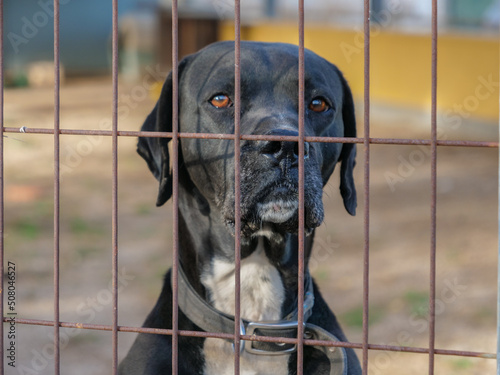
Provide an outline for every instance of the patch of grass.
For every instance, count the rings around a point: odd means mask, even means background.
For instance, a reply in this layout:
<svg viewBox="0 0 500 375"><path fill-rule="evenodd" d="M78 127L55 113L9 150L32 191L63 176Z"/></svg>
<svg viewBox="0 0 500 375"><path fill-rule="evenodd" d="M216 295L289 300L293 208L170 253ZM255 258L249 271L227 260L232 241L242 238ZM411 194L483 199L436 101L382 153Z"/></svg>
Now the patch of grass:
<svg viewBox="0 0 500 375"><path fill-rule="evenodd" d="M70 337L70 343L75 344L91 344L96 343L100 341L100 335L88 330L78 330L73 332L73 333Z"/></svg>
<svg viewBox="0 0 500 375"><path fill-rule="evenodd" d="M70 228L72 233L77 234L82 234L88 231L89 229L88 223L86 221L79 217L75 218L73 218L70 222Z"/></svg>
<svg viewBox="0 0 500 375"><path fill-rule="evenodd" d="M362 328L363 326L363 307L359 306L341 315L341 320L347 325L351 327ZM384 314L382 309L375 306L370 306L369 315L369 325L376 323L382 319Z"/></svg>
<svg viewBox="0 0 500 375"><path fill-rule="evenodd" d="M329 270L325 269L319 269L314 273L314 277L316 280L323 281L327 281L329 278L330 274Z"/></svg>
<svg viewBox="0 0 500 375"><path fill-rule="evenodd" d="M53 217L54 208L53 201L51 200L46 199L44 200L37 201L35 207L35 212L37 216L48 218L46 217Z"/></svg>
<svg viewBox="0 0 500 375"><path fill-rule="evenodd" d="M483 322L483 323L487 321L494 322L496 319L496 310L492 308L484 306L480 308L474 313L474 319L477 321Z"/></svg>
<svg viewBox="0 0 500 375"><path fill-rule="evenodd" d="M20 219L14 223L13 228L14 230L14 234L24 239L33 240L37 239L39 235L41 230L38 224L30 219Z"/></svg>
<svg viewBox="0 0 500 375"><path fill-rule="evenodd" d="M451 361L451 363L452 367L456 370L465 370L470 369L473 365L472 361L470 359L466 358L459 358Z"/></svg>
<svg viewBox="0 0 500 375"><path fill-rule="evenodd" d="M28 205L22 205L16 213L12 221L6 220L6 231L13 241L18 239L22 241L31 240L36 240L48 233L53 233L53 201L50 199L46 199L40 198L40 200L35 201Z"/></svg>
<svg viewBox="0 0 500 375"><path fill-rule="evenodd" d="M135 209L136 214L141 215L146 215L150 213L152 208L152 205L150 204L140 204L136 206Z"/></svg>
<svg viewBox="0 0 500 375"><path fill-rule="evenodd" d="M404 301L408 304L410 309L412 313L418 316L427 316L428 310L429 296L428 292L416 291L408 291L404 296Z"/></svg>
<svg viewBox="0 0 500 375"><path fill-rule="evenodd" d="M82 260L87 258L93 255L94 254L99 253L99 251L97 248L87 247L81 247L76 250L76 251L78 258Z"/></svg>
<svg viewBox="0 0 500 375"><path fill-rule="evenodd" d="M90 235L88 234L101 235L105 233L105 229L96 224L92 224L88 221L80 217L75 217L70 220L70 230L72 234L79 235Z"/></svg>

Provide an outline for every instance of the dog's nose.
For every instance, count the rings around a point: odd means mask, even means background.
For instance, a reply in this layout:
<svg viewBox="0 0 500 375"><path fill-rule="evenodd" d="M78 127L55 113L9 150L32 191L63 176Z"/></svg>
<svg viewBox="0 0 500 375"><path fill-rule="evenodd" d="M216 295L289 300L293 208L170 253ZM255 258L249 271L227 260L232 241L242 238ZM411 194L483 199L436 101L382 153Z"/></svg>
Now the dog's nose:
<svg viewBox="0 0 500 375"><path fill-rule="evenodd" d="M299 145L298 142L288 141L265 141L263 145L261 150L262 154L267 157L275 159L279 164L282 160L286 159L290 160L294 164L298 164ZM284 129L275 129L265 135L280 136L298 136L298 132L292 130ZM305 141L304 146L304 157L306 160L309 156L309 143Z"/></svg>

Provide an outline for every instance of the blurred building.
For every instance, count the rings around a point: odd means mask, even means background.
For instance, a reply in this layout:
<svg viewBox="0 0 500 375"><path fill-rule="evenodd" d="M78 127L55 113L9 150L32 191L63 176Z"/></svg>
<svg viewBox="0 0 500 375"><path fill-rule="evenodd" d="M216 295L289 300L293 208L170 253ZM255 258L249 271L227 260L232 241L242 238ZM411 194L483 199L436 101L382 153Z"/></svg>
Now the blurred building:
<svg viewBox="0 0 500 375"><path fill-rule="evenodd" d="M80 1L64 0L60 4L61 20L61 58L68 74L91 73L109 71L110 61L111 17L111 1L95 0ZM4 59L7 69L20 69L35 61L52 60L53 30L53 5L51 0L17 0L5 2ZM119 0L119 14L124 44L141 43L133 48L140 49L142 58L148 57L146 51L157 47L153 31L158 35L156 22L166 23L167 19L158 17L160 10L167 14L171 6L171 0ZM440 28L457 28L474 31L497 30L500 16L500 0L447 0L438 2ZM372 0L372 21L387 29L409 32L428 32L431 18L431 2L408 0ZM359 28L362 23L363 11L363 1L343 0L317 0L305 2L307 20L335 27ZM297 20L297 0L241 0L241 12L244 25L258 24L269 19L280 21ZM179 0L180 18L203 21L210 20L220 22L234 18L234 0ZM193 21L184 33L198 26ZM191 42L196 49L205 42L195 43ZM213 41L211 36L206 42ZM203 39L204 32L199 37Z"/></svg>
<svg viewBox="0 0 500 375"><path fill-rule="evenodd" d="M438 2L439 23L444 27L477 28L494 28L498 26L499 14L499 0L442 0ZM432 10L430 1L401 0L372 0L372 15L375 22L387 12L395 15L391 22L391 27L399 27L406 30L418 30L424 28L430 24ZM314 0L316 1L305 2L306 18L313 21L331 23L337 25L355 25L362 22L364 1L342 0ZM240 2L242 19L246 22L258 21L266 18L289 19L295 19L298 12L296 0L246 0ZM179 7L184 8L195 9L202 12L211 13L216 12L220 19L232 18L234 10L234 0L179 0ZM171 0L159 0L164 7L171 7Z"/></svg>
<svg viewBox="0 0 500 375"><path fill-rule="evenodd" d="M96 74L109 72L111 59L110 51L112 26L112 8L111 1L95 0L78 1L74 0L60 0L60 44L61 62L67 74ZM53 61L53 34L54 12L52 0L17 0L4 2L4 61L9 80L21 80L26 77L27 68L34 63ZM132 13L139 15L156 4L158 0L119 0L119 17Z"/></svg>
<svg viewBox="0 0 500 375"><path fill-rule="evenodd" d="M438 107L452 119L460 105L469 109L459 115L463 118L476 117L491 120L498 119L499 44L498 33L500 14L500 0L439 0L438 4L439 44L439 76ZM373 100L388 104L428 109L430 102L431 1L399 0L371 0L371 62L372 72L371 93ZM315 0L305 2L306 31L305 36L306 46L338 65L349 81L355 96L361 96L363 88L363 0ZM120 66L123 77L132 80L140 79L146 68L158 63L162 72L168 71L171 64L171 0L119 0ZM44 71L51 72L50 66L42 62L53 60L53 0L17 0L5 2L4 59L7 72L7 82L22 83L27 80L29 71L35 71L36 82L45 82ZM61 0L61 61L67 75L109 73L111 64L111 0ZM179 57L193 52L214 41L234 39L234 0L179 0ZM298 43L297 20L297 0L242 0L241 5L242 27L242 39ZM475 92L482 92L481 99L475 98Z"/></svg>
<svg viewBox="0 0 500 375"><path fill-rule="evenodd" d="M442 115L442 122L451 125L475 118L498 123L499 41L498 36L500 0L439 0L438 5L439 49L438 72L438 109ZM431 99L431 30L432 10L430 1L400 0L371 0L371 96L374 103L429 111ZM306 29L305 34L306 47L335 63L345 74L356 97L361 98L363 93L363 1L343 0L316 0L305 2ZM241 0L242 39L275 42L298 43L297 20L298 13L296 0ZM229 40L234 39L234 0L179 0L180 14L187 11L203 15L217 21L218 39ZM170 0L160 0L161 8L168 13L171 6Z"/></svg>

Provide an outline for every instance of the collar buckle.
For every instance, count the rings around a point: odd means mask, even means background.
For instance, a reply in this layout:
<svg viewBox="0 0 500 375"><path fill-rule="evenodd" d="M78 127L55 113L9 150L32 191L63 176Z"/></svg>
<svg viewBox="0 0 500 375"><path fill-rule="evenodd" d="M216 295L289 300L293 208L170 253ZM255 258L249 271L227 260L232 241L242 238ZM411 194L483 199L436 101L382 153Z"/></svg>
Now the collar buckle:
<svg viewBox="0 0 500 375"><path fill-rule="evenodd" d="M298 329L298 321L281 321L279 322L249 322L246 327L246 334L254 336L266 336L275 337L296 338ZM245 346L245 350L250 353L260 355L281 355L293 353L297 350L297 345L284 343L274 342L250 341Z"/></svg>

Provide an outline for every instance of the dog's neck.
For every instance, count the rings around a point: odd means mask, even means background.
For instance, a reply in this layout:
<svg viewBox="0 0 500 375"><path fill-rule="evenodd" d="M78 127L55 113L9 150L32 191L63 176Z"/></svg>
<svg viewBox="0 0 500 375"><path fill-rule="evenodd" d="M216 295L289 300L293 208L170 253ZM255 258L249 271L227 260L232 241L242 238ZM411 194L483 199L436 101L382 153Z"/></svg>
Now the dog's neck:
<svg viewBox="0 0 500 375"><path fill-rule="evenodd" d="M241 260L240 275L240 286L241 294L240 301L241 317L251 321L262 321L279 320L282 315L282 306L285 299L285 288L279 272L269 261L265 254L263 243L263 238L260 238L256 249L248 256ZM209 302L217 309L231 315L235 315L235 267L234 262L219 258L214 258L205 268L201 275L201 280L206 289Z"/></svg>
<svg viewBox="0 0 500 375"><path fill-rule="evenodd" d="M179 197L179 218L180 262L190 283L198 293L216 308L228 314L234 315L234 236L216 210L209 207L199 208L200 202L194 195L180 188ZM241 252L242 256L240 273L241 287L241 317L251 320L279 320L291 311L297 305L298 255L298 241L296 235L287 233L277 234L264 228L252 236L241 238ZM307 261L312 246L313 236L306 237L305 256ZM205 216L199 213L204 210Z"/></svg>

